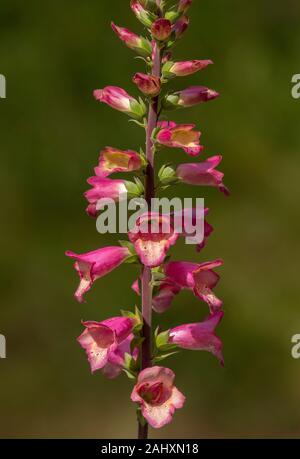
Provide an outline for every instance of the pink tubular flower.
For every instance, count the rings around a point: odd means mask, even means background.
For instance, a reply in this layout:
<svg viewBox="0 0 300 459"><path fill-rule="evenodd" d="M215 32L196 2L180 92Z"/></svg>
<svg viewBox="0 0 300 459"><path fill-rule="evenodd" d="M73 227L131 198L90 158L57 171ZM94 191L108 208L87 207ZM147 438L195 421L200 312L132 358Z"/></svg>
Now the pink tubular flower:
<svg viewBox="0 0 300 459"><path fill-rule="evenodd" d="M222 301L214 294L213 289L218 284L220 277L212 270L223 265L223 260L216 260L211 262L207 262L199 264L187 262L170 262L166 264L164 271L168 282L172 283L182 288L192 290L195 296L207 303L212 313L218 310L222 307Z"/></svg>
<svg viewBox="0 0 300 459"><path fill-rule="evenodd" d="M192 129L196 126L193 124L186 124L178 125L173 122L161 122L157 124L160 128L156 136L157 142L168 147L175 148L183 148L184 151L191 156L198 156L204 148L199 143L199 141L201 134L199 131L195 131Z"/></svg>
<svg viewBox="0 0 300 459"><path fill-rule="evenodd" d="M160 78L142 73L136 73L133 78L133 82L137 85L141 92L148 96L157 96L159 93L161 89L161 85Z"/></svg>
<svg viewBox="0 0 300 459"><path fill-rule="evenodd" d="M108 105L113 108L117 110L125 113L135 118L141 119L146 113L146 109L145 105L139 102L125 91L121 88L113 86L109 86L102 89L98 89L94 91L94 95L95 99Z"/></svg>
<svg viewBox="0 0 300 459"><path fill-rule="evenodd" d="M162 18L159 18L153 23L151 27L151 31L153 38L154 38L160 41L164 41L168 39L170 37L172 30L172 25L170 21L166 19Z"/></svg>
<svg viewBox="0 0 300 459"><path fill-rule="evenodd" d="M105 178L113 173L122 172L129 172L141 169L142 164L141 157L137 152L130 150L125 151L118 149L110 147L106 147L101 151L99 159L99 165L95 168L95 172L96 176L100 177Z"/></svg>
<svg viewBox="0 0 300 459"><path fill-rule="evenodd" d="M152 303L153 308L157 313L161 314L167 311L170 307L174 299L181 291L181 287L173 282L170 283L167 279L166 281L163 281L157 289L157 292L154 292Z"/></svg>
<svg viewBox="0 0 300 459"><path fill-rule="evenodd" d="M119 266L131 255L129 249L126 247L113 246L111 247L107 247L83 254L79 254L69 251L66 252L66 256L76 260L74 266L80 277L80 282L77 290L74 297L81 303L84 302L84 296L86 292L88 292L95 281L109 273Z"/></svg>
<svg viewBox="0 0 300 459"><path fill-rule="evenodd" d="M82 348L86 351L92 372L102 369L105 375L110 378L116 377L122 370L122 365L124 361L124 353L130 351L130 342L133 338L132 332L133 322L131 319L122 317L115 317L101 322L89 321L82 323L86 327L82 334L78 337L78 341Z"/></svg>
<svg viewBox="0 0 300 459"><path fill-rule="evenodd" d="M126 181L122 180L112 179L100 177L94 176L96 177L90 177L87 182L93 187L84 193L84 197L88 200L89 204L86 210L89 216L95 217L97 214L97 204L100 199L111 199L117 202L125 196L127 192Z"/></svg>
<svg viewBox="0 0 300 459"><path fill-rule="evenodd" d="M189 60L191 61L186 61L174 62L170 61L165 63L162 70L164 77L168 78L177 76L180 77L191 75L207 67L209 65L214 63L210 60Z"/></svg>
<svg viewBox="0 0 300 459"><path fill-rule="evenodd" d="M202 86L193 86L186 89L169 95L164 99L163 104L164 108L169 110L178 108L189 107L212 100L218 97L220 95L215 91L210 89Z"/></svg>
<svg viewBox="0 0 300 459"><path fill-rule="evenodd" d="M185 400L184 396L174 385L175 374L169 368L154 366L156 367L147 368L140 372L138 378L137 383L132 391L131 398L132 401L140 404L142 414L149 424L154 428L160 428L172 421L175 410L183 407Z"/></svg>
<svg viewBox="0 0 300 459"><path fill-rule="evenodd" d="M219 155L208 158L205 162L197 163L192 163L182 164L177 167L176 174L179 180L180 180L184 183L201 186L210 186L217 187L223 193L228 196L229 195L229 191L223 183L224 174L216 169L222 160L222 156Z"/></svg>
<svg viewBox="0 0 300 459"><path fill-rule="evenodd" d="M224 313L221 311L208 316L203 322L181 325L170 330L169 344L175 344L181 348L191 350L202 350L210 352L218 358L222 366L224 365L224 361L222 353L223 343L214 333L216 326L219 324L223 317Z"/></svg>
<svg viewBox="0 0 300 459"><path fill-rule="evenodd" d="M129 240L133 243L136 251L141 261L145 266L153 268L158 266L163 262L170 247L175 244L179 236L173 229L170 217L148 212L138 218L135 228L128 233Z"/></svg>
<svg viewBox="0 0 300 459"><path fill-rule="evenodd" d="M143 37L137 35L126 28L120 27L115 25L112 21L111 26L113 30L122 41L126 44L126 46L140 54L144 56L150 56L152 51L151 43Z"/></svg>

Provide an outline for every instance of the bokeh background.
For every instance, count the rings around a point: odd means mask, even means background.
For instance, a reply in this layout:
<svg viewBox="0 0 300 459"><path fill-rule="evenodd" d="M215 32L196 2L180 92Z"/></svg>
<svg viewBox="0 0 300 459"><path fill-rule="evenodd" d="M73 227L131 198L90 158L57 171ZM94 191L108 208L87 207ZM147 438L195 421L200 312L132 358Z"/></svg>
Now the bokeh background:
<svg viewBox="0 0 300 459"><path fill-rule="evenodd" d="M127 1L113 0L32 1L0 0L0 72L7 77L7 100L0 100L1 194L1 286L0 331L7 339L7 359L0 362L0 437L38 438L43 437L134 438L136 434L135 408L129 400L131 384L125 376L111 382L104 379L100 373L91 376L85 356L75 340L82 330L81 319L101 320L133 306L137 298L129 287L139 268L125 265L95 284L85 305L78 305L73 298L78 278L64 253L66 249L82 252L113 243L118 239L113 235L101 236L96 232L95 223L84 214L85 204L82 194L87 188L85 181L96 164L99 150L106 145L136 149L143 143L142 130L129 123L127 117L93 101L92 90L109 84L118 85L137 95L130 76L144 66L110 31L110 20L142 33L142 27L133 16ZM291 336L300 332L299 244L300 218L299 208L300 146L299 118L300 102L291 97L291 75L300 72L299 0L196 1L190 12L192 26L176 49L176 58L212 58L216 64L195 76L173 82L174 88L179 89L194 84L204 84L221 92L222 97L211 103L174 114L173 120L196 123L201 129L207 156L222 153L225 182L233 194L229 200L216 190L183 186L175 192L187 197L204 197L211 210L209 221L216 228L204 252L196 256L193 248L180 243L173 251L173 258L204 261L220 256L226 261L217 293L224 300L226 316L219 329L225 348L226 367L222 370L211 354L184 352L166 362L177 373L177 385L187 396L186 408L176 413L174 424L150 435L160 438L245 437L298 437L300 433L300 361L291 358ZM191 293L185 292L178 297L167 314L154 318L163 327L200 320L207 314L206 305L198 302ZM188 160L182 151L166 150L159 155L158 165L171 159L176 163Z"/></svg>

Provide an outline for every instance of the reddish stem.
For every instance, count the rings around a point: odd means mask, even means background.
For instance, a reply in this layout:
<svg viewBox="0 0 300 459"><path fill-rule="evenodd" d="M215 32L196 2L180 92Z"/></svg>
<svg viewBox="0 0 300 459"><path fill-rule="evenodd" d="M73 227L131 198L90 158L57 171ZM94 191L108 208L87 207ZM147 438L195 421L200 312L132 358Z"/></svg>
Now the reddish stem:
<svg viewBox="0 0 300 459"><path fill-rule="evenodd" d="M142 356L141 360L143 369L147 368L152 365L152 288L150 284L152 277L151 268L144 267L142 271L142 313L144 326L143 327L143 334L144 340L142 346ZM151 137L153 131L156 127L158 119L159 95L155 98L151 99L149 106L149 111L146 135L146 155L148 163L145 176L145 196L149 209L151 208L151 201L155 196L154 157L154 146ZM154 55L152 75L157 77L161 77L161 57L159 48L157 45ZM139 428L138 439L148 439L148 424L142 426L139 422Z"/></svg>

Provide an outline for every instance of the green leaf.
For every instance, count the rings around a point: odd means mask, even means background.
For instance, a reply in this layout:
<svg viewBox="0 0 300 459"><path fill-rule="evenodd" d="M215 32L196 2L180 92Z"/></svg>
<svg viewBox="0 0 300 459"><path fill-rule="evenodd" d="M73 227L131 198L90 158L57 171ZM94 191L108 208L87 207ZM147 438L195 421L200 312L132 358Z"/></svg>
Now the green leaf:
<svg viewBox="0 0 300 459"><path fill-rule="evenodd" d="M137 370L137 363L136 361L131 354L127 353L125 353L124 358L124 368L134 375L136 375L135 374Z"/></svg>
<svg viewBox="0 0 300 459"><path fill-rule="evenodd" d="M156 346L159 350L161 346L168 344L169 338L170 330L166 330L168 331L161 332L161 333L157 335L156 340Z"/></svg>
<svg viewBox="0 0 300 459"><path fill-rule="evenodd" d="M124 240L120 240L118 241L121 246L124 247L128 248L131 254L134 255L135 255L135 251L134 246L130 241Z"/></svg>
<svg viewBox="0 0 300 459"><path fill-rule="evenodd" d="M163 353L166 352L172 351L179 348L178 347L176 344L169 343L171 344L167 344L160 346L159 351Z"/></svg>
<svg viewBox="0 0 300 459"><path fill-rule="evenodd" d="M143 328L143 323L138 323L138 324L134 326L133 331L134 334L137 335L140 333Z"/></svg>
<svg viewBox="0 0 300 459"><path fill-rule="evenodd" d="M127 317L133 319L137 318L136 317L134 313L130 311L121 310L121 313L123 317Z"/></svg>
<svg viewBox="0 0 300 459"><path fill-rule="evenodd" d="M139 259L137 255L132 255L125 259L124 263L127 264L140 264Z"/></svg>
<svg viewBox="0 0 300 459"><path fill-rule="evenodd" d="M179 351L175 351L175 352L168 353L166 354L162 354L155 357L153 361L154 363L158 363L164 360L169 357L179 353Z"/></svg>
<svg viewBox="0 0 300 459"><path fill-rule="evenodd" d="M146 127L146 126L144 122L141 122L135 119L130 119L129 122L134 123L140 127L142 127L144 130Z"/></svg>
<svg viewBox="0 0 300 459"><path fill-rule="evenodd" d="M136 376L132 373L126 369L124 368L123 367L123 371L127 376L130 380L134 380L134 381L136 380Z"/></svg>

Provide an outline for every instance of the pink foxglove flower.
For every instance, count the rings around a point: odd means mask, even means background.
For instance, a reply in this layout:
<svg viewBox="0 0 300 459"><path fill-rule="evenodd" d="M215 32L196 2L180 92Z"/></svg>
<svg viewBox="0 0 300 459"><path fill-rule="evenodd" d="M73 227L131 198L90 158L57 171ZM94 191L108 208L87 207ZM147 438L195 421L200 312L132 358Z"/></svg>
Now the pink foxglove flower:
<svg viewBox="0 0 300 459"><path fill-rule="evenodd" d="M160 128L156 135L156 141L162 145L172 148L182 148L185 152L191 156L198 156L204 148L199 143L201 132L193 130L195 126L194 124L181 124L177 125L176 123L170 121L168 122L165 121L158 124Z"/></svg>
<svg viewBox="0 0 300 459"><path fill-rule="evenodd" d="M215 91L210 89L202 86L193 86L184 90L176 92L167 96L163 102L164 108L169 110L178 108L187 107L191 107L198 104L207 102L214 99L220 95Z"/></svg>
<svg viewBox="0 0 300 459"><path fill-rule="evenodd" d="M126 151L110 147L106 147L101 151L99 159L99 165L95 168L95 172L96 176L100 177L105 178L114 173L121 172L129 172L138 170L141 168L142 164L141 156L137 152L130 150L126 150Z"/></svg>
<svg viewBox="0 0 300 459"><path fill-rule="evenodd" d="M124 353L130 350L130 341L133 337L132 333L133 323L132 319L121 317L115 317L101 322L89 321L83 322L85 329L78 339L79 345L86 351L92 372L102 369L107 376L111 378L116 377L122 370L122 364L124 360Z"/></svg>
<svg viewBox="0 0 300 459"><path fill-rule="evenodd" d="M207 262L199 264L187 262L171 262L167 263L164 269L164 272L169 282L173 282L177 286L179 286L184 289L192 290L195 296L207 303L211 311L214 312L222 307L222 301L214 294L213 290L219 282L220 277L214 270L214 269L223 265L223 260L216 260L211 262Z"/></svg>
<svg viewBox="0 0 300 459"><path fill-rule="evenodd" d="M159 41L164 41L168 39L171 34L172 30L172 25L170 21L166 19L162 18L158 19L153 23L151 28L152 36Z"/></svg>
<svg viewBox="0 0 300 459"><path fill-rule="evenodd" d="M177 62L167 61L164 65L162 69L163 74L165 78L180 77L191 75L205 68L209 65L214 63L210 60L192 60L188 61L183 61Z"/></svg>
<svg viewBox="0 0 300 459"><path fill-rule="evenodd" d="M217 155L207 159L205 162L196 163L192 163L182 164L177 167L176 174L179 180L186 184L202 186L208 186L217 187L223 193L228 196L229 195L229 191L223 183L224 174L216 169L222 160L222 156Z"/></svg>
<svg viewBox="0 0 300 459"><path fill-rule="evenodd" d="M88 183L93 187L84 193L84 195L87 200L89 204L86 210L89 216L94 217L97 215L97 205L100 199L111 199L117 202L122 199L125 199L127 196L127 192L126 181L95 176L88 179Z"/></svg>
<svg viewBox="0 0 300 459"><path fill-rule="evenodd" d="M83 254L77 254L67 250L66 255L71 258L76 260L74 266L80 277L80 283L74 297L81 303L84 301L84 294L89 291L95 281L109 273L122 264L131 254L127 247L111 246L113 247L107 247Z"/></svg>
<svg viewBox="0 0 300 459"><path fill-rule="evenodd" d="M180 286L173 282L169 283L167 279L166 281L163 281L154 293L152 303L153 308L157 313L161 314L167 311L170 307L175 297L179 294L181 290Z"/></svg>
<svg viewBox="0 0 300 459"><path fill-rule="evenodd" d="M223 344L219 337L216 336L215 329L222 319L224 314L222 311L213 314L208 317L202 322L182 325L171 329L169 336L169 344L175 344L181 348L191 350L201 350L210 352L217 357L221 364L224 365L224 361L222 353Z"/></svg>
<svg viewBox="0 0 300 459"><path fill-rule="evenodd" d="M137 219L136 226L128 234L129 239L134 245L136 251L141 261L145 266L153 268L158 266L163 263L164 260L170 247L175 244L179 236L174 230L172 226L170 217L165 216L154 213L146 213Z"/></svg>
<svg viewBox="0 0 300 459"><path fill-rule="evenodd" d="M138 102L136 99L129 95L126 91L121 88L113 86L109 86L102 89L98 89L94 91L94 95L95 99L106 104L115 109L119 111L123 112L132 117L137 119L141 119L145 116L146 112L146 107L142 101Z"/></svg>
<svg viewBox="0 0 300 459"><path fill-rule="evenodd" d="M142 73L136 73L133 78L133 81L137 86L145 95L154 97L155 96L159 94L161 89L161 85L160 78L152 76Z"/></svg>
<svg viewBox="0 0 300 459"><path fill-rule="evenodd" d="M120 27L116 25L112 21L111 26L112 28L119 38L131 49L143 56L150 56L152 51L151 43L146 39L142 37L137 35L126 28Z"/></svg>
<svg viewBox="0 0 300 459"><path fill-rule="evenodd" d="M139 404L140 405L142 414L151 426L155 428L160 428L172 421L175 410L183 407L185 400L184 396L174 385L175 374L169 368L155 366L154 367L145 369L139 373L138 379L131 395L131 400Z"/></svg>

